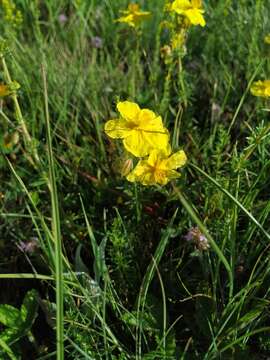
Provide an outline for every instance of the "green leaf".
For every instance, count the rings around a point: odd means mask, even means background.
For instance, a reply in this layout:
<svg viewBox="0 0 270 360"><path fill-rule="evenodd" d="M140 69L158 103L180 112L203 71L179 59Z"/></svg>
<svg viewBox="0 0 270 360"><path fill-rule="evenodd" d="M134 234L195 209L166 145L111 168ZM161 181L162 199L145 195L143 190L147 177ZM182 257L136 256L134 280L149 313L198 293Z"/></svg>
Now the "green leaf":
<svg viewBox="0 0 270 360"><path fill-rule="evenodd" d="M7 328L1 332L0 339L6 343L9 344L13 342L17 337L17 336L20 331L19 329Z"/></svg>
<svg viewBox="0 0 270 360"><path fill-rule="evenodd" d="M143 330L149 332L156 333L160 331L157 326L155 319L152 315L152 314L146 311L145 310L140 319L140 323ZM122 317L121 318L124 322L130 326L138 326L138 319L134 310L132 313L127 313L129 312L124 313Z"/></svg>
<svg viewBox="0 0 270 360"><path fill-rule="evenodd" d="M22 322L21 315L20 311L16 308L10 305L6 304L2 304L1 306L0 304L0 322L7 327L11 328L16 329L20 328Z"/></svg>
<svg viewBox="0 0 270 360"><path fill-rule="evenodd" d="M33 324L35 320L37 315L38 303L38 294L36 290L30 290L26 295L20 310L17 309L9 305L0 305L0 312L2 316L1 322L6 326L9 327L2 332L0 338L3 341L8 344L17 342L21 338L27 335Z"/></svg>
<svg viewBox="0 0 270 360"><path fill-rule="evenodd" d="M243 329L248 326L263 313L263 311L267 309L269 305L269 301L262 299L257 298L252 305L252 306L251 310L245 313L235 324L235 328Z"/></svg>
<svg viewBox="0 0 270 360"><path fill-rule="evenodd" d="M166 358L167 360L170 355L172 359L175 359L176 357L176 339L174 330L172 330L167 334L166 339Z"/></svg>
<svg viewBox="0 0 270 360"><path fill-rule="evenodd" d="M55 322L56 316L56 304L47 300L43 299L42 298L39 302L39 304L46 318L46 320L49 326L54 329L56 325L56 320Z"/></svg>
<svg viewBox="0 0 270 360"><path fill-rule="evenodd" d="M21 317L24 323L23 326L26 332L27 331L32 327L32 326L37 316L38 304L38 298L39 296L37 291L33 289L29 291L28 291L24 298L23 303L21 307Z"/></svg>
<svg viewBox="0 0 270 360"><path fill-rule="evenodd" d="M18 359L10 348L6 343L5 341L0 338L0 346L8 356L11 360L18 360ZM0 351L0 355L2 358L2 354Z"/></svg>
<svg viewBox="0 0 270 360"><path fill-rule="evenodd" d="M82 244L79 244L76 250L75 255L75 268L76 272L83 272L87 274L89 273L88 269L84 263L81 257Z"/></svg>
<svg viewBox="0 0 270 360"><path fill-rule="evenodd" d="M98 247L96 256L95 261L94 268L96 281L99 283L100 281L104 276L104 275L107 271L107 269L105 259L105 250L107 239L105 236Z"/></svg>

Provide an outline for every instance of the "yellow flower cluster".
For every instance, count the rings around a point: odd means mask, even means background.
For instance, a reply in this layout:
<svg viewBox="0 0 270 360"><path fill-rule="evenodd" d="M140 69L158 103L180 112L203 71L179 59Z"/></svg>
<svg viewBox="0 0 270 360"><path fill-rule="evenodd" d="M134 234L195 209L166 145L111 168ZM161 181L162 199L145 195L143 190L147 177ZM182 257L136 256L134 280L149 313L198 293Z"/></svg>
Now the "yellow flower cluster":
<svg viewBox="0 0 270 360"><path fill-rule="evenodd" d="M268 79L263 81L261 80L257 81L252 83L250 90L251 94L258 97L269 98L270 96L270 79ZM270 34L267 34L264 38L264 42L269 45L270 45Z"/></svg>
<svg viewBox="0 0 270 360"><path fill-rule="evenodd" d="M141 11L139 5L135 3L132 3L128 5L128 9L127 10L123 10L120 12L124 15L115 21L125 23L132 27L137 27L143 21L147 19L151 16L151 13L147 11Z"/></svg>
<svg viewBox="0 0 270 360"><path fill-rule="evenodd" d="M260 80L253 83L250 88L251 94L258 97L269 98L270 96L270 79L262 81ZM270 44L270 34L267 34L264 38L264 42L267 44Z"/></svg>
<svg viewBox="0 0 270 360"><path fill-rule="evenodd" d="M203 27L207 24L206 23L203 15L204 13L202 2L201 0L173 0L175 1L168 0L165 6L165 10L170 16L170 20L162 22L162 26L166 28L170 31L170 45L166 45L161 48L161 55L164 59L165 63L172 63L174 53L177 52L177 55L182 54L183 57L186 52L186 46L185 46L187 38L188 30L192 25L199 25Z"/></svg>
<svg viewBox="0 0 270 360"><path fill-rule="evenodd" d="M12 0L1 0L1 4L3 9L4 15L4 20L8 23L12 25L14 27L19 27L23 21L23 17L21 11L16 8L16 6Z"/></svg>
<svg viewBox="0 0 270 360"><path fill-rule="evenodd" d="M152 185L156 184L165 185L171 180L180 177L181 175L175 170L185 164L187 159L185 154L182 150L173 154L169 142L169 131L163 126L162 118L149 109L142 109L135 103L126 101L117 103L117 108L120 114L120 118L107 121L105 125L105 131L108 136L114 139L122 139L125 149L136 157L143 158L148 156L148 159L141 159L133 170L126 175L127 180L133 182L139 182L145 185Z"/></svg>
<svg viewBox="0 0 270 360"><path fill-rule="evenodd" d="M200 0L174 0L169 9L179 15L183 16L193 25L199 25L203 27L204 27L206 23L204 18L203 15L204 11L202 7L202 1Z"/></svg>

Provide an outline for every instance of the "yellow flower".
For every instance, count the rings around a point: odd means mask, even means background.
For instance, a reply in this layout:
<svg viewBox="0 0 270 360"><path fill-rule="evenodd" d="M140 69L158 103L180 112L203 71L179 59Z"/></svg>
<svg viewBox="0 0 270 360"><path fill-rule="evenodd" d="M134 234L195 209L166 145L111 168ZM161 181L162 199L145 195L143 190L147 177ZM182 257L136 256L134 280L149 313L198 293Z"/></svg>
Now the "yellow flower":
<svg viewBox="0 0 270 360"><path fill-rule="evenodd" d="M141 11L139 5L134 3L132 3L128 5L128 9L126 10L121 11L121 13L125 16L123 16L116 20L117 22L126 23L130 26L132 27L136 27L138 25L144 20L148 18L152 14L149 12L145 11Z"/></svg>
<svg viewBox="0 0 270 360"><path fill-rule="evenodd" d="M0 84L0 97L4 97L10 94L10 90L9 86L4 84Z"/></svg>
<svg viewBox="0 0 270 360"><path fill-rule="evenodd" d="M191 24L196 25L200 25L204 27L206 23L204 18L203 15L204 11L202 8L202 1L200 0L176 0L172 3L171 8L171 10L176 12L177 14L185 16L189 20Z"/></svg>
<svg viewBox="0 0 270 360"><path fill-rule="evenodd" d="M111 120L107 121L105 125L105 132L109 137L123 139L123 145L129 152L138 157L143 157L149 154L151 150L156 148L160 149L164 149L168 146L169 138L168 130L164 127L161 117L156 115L153 111L146 109L142 109L135 103L127 101L117 103L117 108L121 116L119 119Z"/></svg>
<svg viewBox="0 0 270 360"><path fill-rule="evenodd" d="M264 41L265 43L270 45L270 34L268 34L264 37Z"/></svg>
<svg viewBox="0 0 270 360"><path fill-rule="evenodd" d="M0 97L4 97L9 95L15 92L20 88L20 84L18 82L14 81L8 84L10 85L4 84L0 84Z"/></svg>
<svg viewBox="0 0 270 360"><path fill-rule="evenodd" d="M15 28L20 26L23 21L23 17L21 11L19 10L17 10L16 6L12 0L1 0L0 2L3 9L4 16L4 20L8 23L9 23Z"/></svg>
<svg viewBox="0 0 270 360"><path fill-rule="evenodd" d="M4 135L0 142L0 147L5 153L8 152L12 151L17 144L18 144L19 140L19 134L16 130L14 133L10 134L8 133Z"/></svg>
<svg viewBox="0 0 270 360"><path fill-rule="evenodd" d="M127 176L127 180L131 182L140 182L144 185L152 185L156 184L165 185L171 180L180 177L180 173L174 170L181 167L186 163L187 159L185 152L181 150L173 154L172 153L169 145L166 150L162 150L154 149L150 154L148 160L140 160L134 170Z"/></svg>
<svg viewBox="0 0 270 360"><path fill-rule="evenodd" d="M262 81L258 81L253 83L250 89L252 95L260 97L270 97L270 80L266 80Z"/></svg>
<svg viewBox="0 0 270 360"><path fill-rule="evenodd" d="M164 11L171 11L172 9L172 5L170 1L171 0L167 0L164 7Z"/></svg>

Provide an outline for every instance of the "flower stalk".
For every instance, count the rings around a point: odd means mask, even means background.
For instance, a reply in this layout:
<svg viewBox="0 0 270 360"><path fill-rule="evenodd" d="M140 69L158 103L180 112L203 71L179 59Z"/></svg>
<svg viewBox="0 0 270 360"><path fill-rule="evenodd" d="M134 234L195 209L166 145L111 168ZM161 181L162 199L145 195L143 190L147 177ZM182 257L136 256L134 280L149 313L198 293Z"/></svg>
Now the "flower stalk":
<svg viewBox="0 0 270 360"><path fill-rule="evenodd" d="M17 96L16 91L13 91L10 95L13 101L15 110L15 116L23 135L24 143L26 148L30 148L30 153L32 153L34 160L30 157L28 157L29 160L33 166L36 166L36 163L39 163L40 161L38 154L35 147L33 145L33 140L30 135L23 117L19 102ZM3 54L1 54L1 63L3 68L4 76L8 85L12 84L12 80Z"/></svg>

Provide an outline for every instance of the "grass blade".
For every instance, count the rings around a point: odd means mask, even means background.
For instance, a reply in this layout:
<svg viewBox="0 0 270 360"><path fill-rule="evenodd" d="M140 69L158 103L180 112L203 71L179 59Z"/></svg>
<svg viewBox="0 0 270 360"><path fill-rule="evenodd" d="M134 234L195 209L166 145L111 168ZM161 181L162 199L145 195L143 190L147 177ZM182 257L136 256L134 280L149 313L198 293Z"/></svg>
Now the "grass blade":
<svg viewBox="0 0 270 360"><path fill-rule="evenodd" d="M58 199L56 179L54 159L53 157L52 142L50 126L48 103L48 98L46 77L44 65L42 67L42 72L44 91L45 112L46 130L48 149L49 173L49 187L51 194L52 216L52 231L55 243L55 266L56 288L56 326L57 348L57 360L64 360L64 304L63 275L62 250L60 220Z"/></svg>

